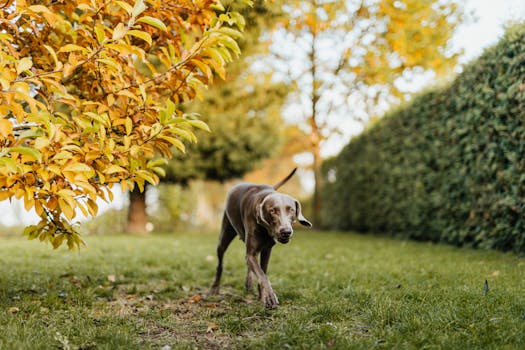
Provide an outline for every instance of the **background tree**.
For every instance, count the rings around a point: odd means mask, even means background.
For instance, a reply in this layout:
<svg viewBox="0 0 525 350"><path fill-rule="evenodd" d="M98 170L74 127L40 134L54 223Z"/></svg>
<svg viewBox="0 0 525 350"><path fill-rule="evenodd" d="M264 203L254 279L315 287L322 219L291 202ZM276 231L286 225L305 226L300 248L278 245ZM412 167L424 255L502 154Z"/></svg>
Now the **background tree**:
<svg viewBox="0 0 525 350"><path fill-rule="evenodd" d="M199 96L216 75L225 77L225 64L240 52L236 40L242 35L230 25L244 26L242 16L235 12L225 12L220 2L211 0L166 2L158 0L112 1L93 0L34 2L25 0L3 2L0 12L0 153L0 199L23 198L26 209L34 208L41 219L39 224L27 228L25 232L29 237L49 241L57 248L65 239L70 248L82 242L70 223L79 210L86 215L97 214L96 199L112 200L110 189L114 183L120 183L123 189L143 188L146 183L158 183L158 174L163 174L162 160L152 160L156 155L171 156L173 148L184 151L183 141L196 141L193 127L207 129L205 123L188 116L178 106Z"/></svg>
<svg viewBox="0 0 525 350"><path fill-rule="evenodd" d="M425 74L437 77L446 74L456 63L458 52L452 51L449 42L457 26L462 20L462 10L454 0L372 0L365 1L295 0L286 2L283 7L290 17L277 36L284 38L276 48L279 66L288 68L288 78L296 82L299 87L293 101L297 106L295 118L308 134L309 145L308 150L311 154L315 185L313 199L314 211L312 219L315 225L320 225L321 147L328 138L333 136L348 119L365 120L387 104L407 98L413 79Z"/></svg>
<svg viewBox="0 0 525 350"><path fill-rule="evenodd" d="M196 132L199 142L188 146L185 154L179 153L174 156L165 167L167 175L161 179L162 183L185 184L194 179L221 181L242 177L246 173L250 171L263 159L275 153L283 141L281 110L290 88L283 83L278 83L273 80L271 71L263 72L254 70L253 64L268 52L269 41L263 38L282 17L281 8L264 0L254 1L253 6L231 3L225 5L242 14L246 22L246 30L239 43L242 51L241 57L228 65L225 79L217 82L204 94L204 99L183 106L185 112L191 115L198 113L200 119L209 125L212 133ZM146 232L147 220L145 194L139 191L132 191L130 197L127 232Z"/></svg>

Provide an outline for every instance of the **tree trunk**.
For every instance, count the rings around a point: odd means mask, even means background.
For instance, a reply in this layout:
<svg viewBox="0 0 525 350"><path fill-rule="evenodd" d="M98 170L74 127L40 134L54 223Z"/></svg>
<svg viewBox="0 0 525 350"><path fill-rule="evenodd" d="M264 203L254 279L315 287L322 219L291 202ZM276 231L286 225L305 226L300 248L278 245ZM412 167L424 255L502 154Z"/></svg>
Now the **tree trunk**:
<svg viewBox="0 0 525 350"><path fill-rule="evenodd" d="M133 191L129 192L129 206L127 222L127 232L132 233L147 233L147 229L146 227L148 220L146 212L146 200L145 191L141 193L137 186Z"/></svg>
<svg viewBox="0 0 525 350"><path fill-rule="evenodd" d="M318 102L320 98L319 86L320 85L317 79L316 45L316 30L315 27L312 31L312 35L311 50L309 56L311 66L310 71L312 80L311 103L311 113L309 122L311 130L309 135L311 147L311 151L313 156L314 185L312 221L316 227L322 227L321 210L322 206L321 197L321 180L322 182L321 166L322 160L320 152L320 147L322 136L318 121Z"/></svg>
<svg viewBox="0 0 525 350"><path fill-rule="evenodd" d="M322 185L322 178L321 169L322 159L320 153L320 146L319 142L316 143L312 142L313 167L314 177L313 209L312 218L314 225L319 228L322 227L322 219L321 215L322 205L321 193ZM319 135L312 134L313 138L318 139Z"/></svg>

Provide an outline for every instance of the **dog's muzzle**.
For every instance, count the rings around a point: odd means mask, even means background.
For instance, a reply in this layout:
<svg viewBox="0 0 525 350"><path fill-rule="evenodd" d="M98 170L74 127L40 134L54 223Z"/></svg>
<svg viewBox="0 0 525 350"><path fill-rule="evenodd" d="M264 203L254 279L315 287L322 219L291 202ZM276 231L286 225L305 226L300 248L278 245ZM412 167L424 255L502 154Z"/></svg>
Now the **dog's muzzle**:
<svg viewBox="0 0 525 350"><path fill-rule="evenodd" d="M293 233L293 231L289 230L281 230L277 236L277 239L280 243L285 244L289 242Z"/></svg>

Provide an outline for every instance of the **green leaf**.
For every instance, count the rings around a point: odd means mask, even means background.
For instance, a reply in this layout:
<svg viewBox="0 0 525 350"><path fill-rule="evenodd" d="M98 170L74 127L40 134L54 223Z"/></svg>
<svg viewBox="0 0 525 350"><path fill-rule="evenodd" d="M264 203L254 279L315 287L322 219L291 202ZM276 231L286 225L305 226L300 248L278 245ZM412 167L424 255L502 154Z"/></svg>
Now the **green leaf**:
<svg viewBox="0 0 525 350"><path fill-rule="evenodd" d="M239 31L232 28L226 27L222 27L217 30L218 33L224 34L228 36L236 39L240 39L244 37L243 36L242 32Z"/></svg>
<svg viewBox="0 0 525 350"><path fill-rule="evenodd" d="M37 238L39 233L38 231L38 227L35 225L30 225L25 228L23 232L23 235L27 236L29 240L31 240Z"/></svg>
<svg viewBox="0 0 525 350"><path fill-rule="evenodd" d="M152 160L148 162L147 163L147 168L152 168L160 165L164 165L168 164L168 160L164 158L157 158L159 159Z"/></svg>
<svg viewBox="0 0 525 350"><path fill-rule="evenodd" d="M212 132L211 131L208 125L204 122L200 120L188 120L188 122L191 126L199 129L204 130L208 132Z"/></svg>
<svg viewBox="0 0 525 350"><path fill-rule="evenodd" d="M7 157L3 157L1 158L0 159L0 166L5 166L10 172L14 173L18 173L20 170L16 161L11 158Z"/></svg>
<svg viewBox="0 0 525 350"><path fill-rule="evenodd" d="M167 28L165 24L159 19L149 16L143 16L136 21L139 22L145 23L163 31L167 31Z"/></svg>
<svg viewBox="0 0 525 350"><path fill-rule="evenodd" d="M220 1L216 1L216 3L211 5L210 8L211 8L217 11L224 12L225 10L225 9L221 2Z"/></svg>
<svg viewBox="0 0 525 350"><path fill-rule="evenodd" d="M238 55L242 52L241 51L239 47L238 44L235 40L228 36L223 36L218 42L228 48L237 55ZM231 59L232 58L228 59L231 60Z"/></svg>
<svg viewBox="0 0 525 350"><path fill-rule="evenodd" d="M24 130L18 135L18 139L33 138L39 137L44 135L44 133L43 129L39 128L35 129Z"/></svg>
<svg viewBox="0 0 525 350"><path fill-rule="evenodd" d="M29 156L34 158L39 162L41 162L42 158L41 152L31 147L20 146L16 147L9 148L9 152L12 153L18 153Z"/></svg>

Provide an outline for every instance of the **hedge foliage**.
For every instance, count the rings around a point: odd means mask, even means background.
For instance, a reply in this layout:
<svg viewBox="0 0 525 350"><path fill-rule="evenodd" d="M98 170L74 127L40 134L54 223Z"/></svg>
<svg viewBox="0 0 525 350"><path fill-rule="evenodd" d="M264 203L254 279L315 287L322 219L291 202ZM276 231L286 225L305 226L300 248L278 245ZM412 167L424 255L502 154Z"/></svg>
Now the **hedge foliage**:
<svg viewBox="0 0 525 350"><path fill-rule="evenodd" d="M525 252L525 23L508 29L501 41L468 66L450 85L421 94L405 105L391 112L346 146L338 156L325 162L323 171L325 176L323 222L334 228L388 233L420 240L442 241L453 244Z"/></svg>

